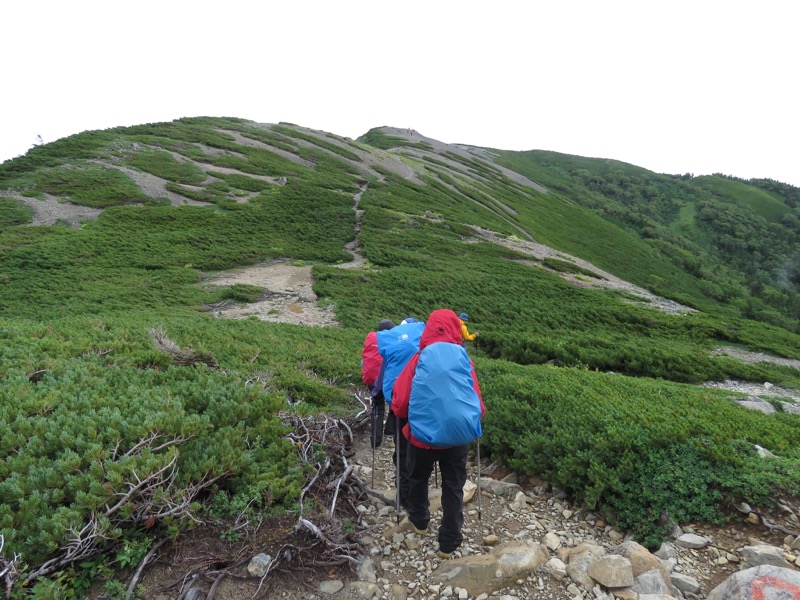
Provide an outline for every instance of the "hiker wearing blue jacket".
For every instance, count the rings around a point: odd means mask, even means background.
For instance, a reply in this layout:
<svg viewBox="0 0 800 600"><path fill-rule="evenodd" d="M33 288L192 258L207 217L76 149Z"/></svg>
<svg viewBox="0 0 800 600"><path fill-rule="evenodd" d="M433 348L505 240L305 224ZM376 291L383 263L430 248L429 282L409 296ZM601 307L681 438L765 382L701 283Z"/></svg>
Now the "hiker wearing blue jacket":
<svg viewBox="0 0 800 600"><path fill-rule="evenodd" d="M461 327L458 316L451 310L444 309L431 312L420 340L420 350L409 361L394 383L392 408L398 419L405 419L403 433L408 442L408 491L406 509L417 534L426 534L430 520L428 485L434 464L438 462L442 475L442 520L438 532L439 549L437 553L440 558L450 558L463 541L463 488L467 478L466 466L470 442L480 437L482 419L485 409L473 363L468 357L462 342Z"/></svg>
<svg viewBox="0 0 800 600"><path fill-rule="evenodd" d="M399 502L401 506L406 507L408 488L408 480L406 467L407 459L407 442L402 435L395 435L395 426L401 431L406 421L397 419L392 410L392 390L396 379L407 363L417 352L419 348L419 343L425 324L411 318L407 318L398 325L390 329L377 332L378 349L383 361L377 379L373 388L373 398L381 391L389 409L384 434L389 435L394 435L397 440L393 455L393 461L398 471L399 486L398 486Z"/></svg>

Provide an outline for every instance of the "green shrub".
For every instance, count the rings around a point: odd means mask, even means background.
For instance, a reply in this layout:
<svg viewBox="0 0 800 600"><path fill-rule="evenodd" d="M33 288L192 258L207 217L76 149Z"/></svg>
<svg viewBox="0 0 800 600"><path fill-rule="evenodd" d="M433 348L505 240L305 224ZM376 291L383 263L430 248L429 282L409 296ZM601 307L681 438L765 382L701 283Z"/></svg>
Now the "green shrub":
<svg viewBox="0 0 800 600"><path fill-rule="evenodd" d="M547 367L519 367L497 361L478 361L483 394L489 405L484 429L487 451L519 471L546 478L590 507L608 510L621 526L635 532L650 545L654 544L670 521L685 522L695 520L720 521L725 501L742 500L764 506L777 489L800 492L800 422L785 415L768 416L738 407L718 393L691 387L576 370ZM754 444L765 447L780 457L766 462L756 456Z"/></svg>
<svg viewBox="0 0 800 600"><path fill-rule="evenodd" d="M144 194L129 176L116 169L93 166L84 167L57 167L36 172L35 181L37 187L49 194L66 198L72 203L97 208L104 208L124 204L136 204L155 205L161 202Z"/></svg>
<svg viewBox="0 0 800 600"><path fill-rule="evenodd" d="M169 152L156 150L144 150L132 154L128 161L132 165L142 170L172 182L190 185L201 185L207 178L206 173L190 161L178 162Z"/></svg>
<svg viewBox="0 0 800 600"><path fill-rule="evenodd" d="M207 369L205 365L184 367L166 366L157 370L108 367L101 358L61 359L51 365L40 382L33 382L4 357L0 365L5 375L0 413L0 453L2 457L0 492L0 527L10 551L20 553L28 564L37 564L65 543L70 528L78 528L94 514L111 544L123 536L126 529L152 526L144 506L152 506L152 514L158 514L159 493L177 499L194 484L221 478L223 488L237 481L258 492L261 506L293 502L299 492L301 471L290 443L281 436L285 431L275 415L281 400L239 380ZM173 462L177 465L173 482L168 479L149 496L145 487L125 505L109 515L109 508L128 492L131 476L146 479ZM159 525L176 532L192 524L187 514L182 517L157 519Z"/></svg>
<svg viewBox="0 0 800 600"><path fill-rule="evenodd" d="M0 196L0 229L10 226L27 224L31 222L34 216L34 210L22 201L12 198Z"/></svg>
<svg viewBox="0 0 800 600"><path fill-rule="evenodd" d="M776 493L797 493L800 432L796 414L758 415L734 407L722 393L680 383L730 378L799 386L798 370L762 363L754 366L710 353L722 344L800 359L794 295L770 282L739 275L699 243L720 233L696 220L724 215L739 244L745 200L729 210L714 195L734 193L738 186L705 187L701 204L682 180L646 176L628 164L534 153L505 162L550 188L546 193L512 179L486 159L414 145L410 166L427 166L415 183L375 162L360 161L367 148L284 124L273 129L239 119L192 118L72 136L0 166L0 185L37 198L50 193L109 208L79 228L0 226L0 531L29 564L45 559L93 514L103 514L132 472L145 475L175 461L176 491L219 476L198 498L220 514L246 507L275 512L292 510L305 474L277 416L283 410L351 415L363 409L351 392L360 382L360 351L364 336L382 318L425 317L443 306L468 313L482 336L471 346L489 411L485 423L486 450L519 471L548 479L650 543L661 534L665 520L718 520L725 501L740 498L758 505ZM263 292L258 286L201 286L209 272L257 264L270 259L313 265L314 293L335 312L341 327L312 328L250 320L213 319L207 309L227 298L250 303ZM702 310L687 316L666 315L613 291L573 287L556 274L523 263L530 255L483 240L477 228L491 229L515 245L531 237ZM149 521L129 505L101 523L109 537L106 556L135 556L146 533L177 535L190 522L180 518ZM141 201L133 181L96 160L148 170L168 180L167 189L214 206L110 206ZM792 244L786 230L771 234L793 215L774 203L759 231L782 253ZM342 248L357 237L366 268L342 269L331 266L352 258ZM198 167L173 155L216 166L223 179L206 184ZM172 446L135 449L136 444L154 434L173 441ZM52 578L53 589L82 576L70 566ZM764 461L752 454L757 443L779 457ZM360 202L360 230L356 231L355 195L368 183ZM159 330L169 337L157 345L147 332ZM285 185L273 186L263 178L286 177ZM396 143L378 131L376 144ZM770 192L792 201L791 189ZM16 215L21 205L2 203ZM135 155L134 143L151 148Z"/></svg>
<svg viewBox="0 0 800 600"><path fill-rule="evenodd" d="M227 287L222 294L224 298L228 298L239 302L252 303L260 299L266 290L262 287L246 284L234 284L234 285Z"/></svg>

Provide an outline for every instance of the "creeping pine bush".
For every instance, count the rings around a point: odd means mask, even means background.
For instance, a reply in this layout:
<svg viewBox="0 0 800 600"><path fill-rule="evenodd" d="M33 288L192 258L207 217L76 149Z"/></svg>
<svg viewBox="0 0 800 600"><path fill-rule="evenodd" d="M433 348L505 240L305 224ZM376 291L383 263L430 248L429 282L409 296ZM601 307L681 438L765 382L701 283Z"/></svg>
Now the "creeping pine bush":
<svg viewBox="0 0 800 600"><path fill-rule="evenodd" d="M21 201L8 197L0 196L0 230L5 227L17 225L21 225L29 223L32 219L34 215L34 210Z"/></svg>
<svg viewBox="0 0 800 600"><path fill-rule="evenodd" d="M281 399L204 366L158 369L108 368L99 358L60 361L58 368L35 381L18 370L5 368L6 377L0 381L0 525L9 552L20 554L28 565L38 564L66 543L71 530L79 531L90 519L96 519L109 544L125 536L125 530L159 525L174 535L192 523L187 514L157 517L169 502L180 504L194 486L217 480L219 489L246 490L263 509L275 504L291 505L298 496L303 474L290 444L283 437L285 429L275 415ZM142 488L129 495L137 481L153 476L153 489ZM154 475L166 468L164 477Z"/></svg>
<svg viewBox="0 0 800 600"><path fill-rule="evenodd" d="M785 471L798 467L798 460L766 461L758 455L752 444L739 440L719 447L729 452L726 461L717 460L709 455L702 443L688 441L670 446L643 449L637 468L628 480L621 482L619 487L606 493L604 504L615 516L622 527L632 532L648 547L655 548L671 533L673 524L700 521L723 523L721 507L729 498L746 498L755 505L772 505L772 491L779 489L797 490L797 478Z"/></svg>
<svg viewBox="0 0 800 600"><path fill-rule="evenodd" d="M190 185L201 185L207 177L204 171L191 162L187 161L179 162L169 152L158 150L144 150L133 154L128 158L128 162L137 168L172 182Z"/></svg>
<svg viewBox="0 0 800 600"><path fill-rule="evenodd" d="M59 167L38 171L35 177L36 186L45 192L58 196L64 196L76 204L97 208L133 203L151 205L163 203L143 193L130 177L119 170L92 165L83 167Z"/></svg>
<svg viewBox="0 0 800 600"><path fill-rule="evenodd" d="M668 523L698 520L720 521L724 500L741 498L755 505L765 505L775 490L800 491L800 422L792 415L765 415L742 409L717 393L686 386L577 370L546 367L525 367L478 359L477 364L488 409L484 427L486 443L490 453L523 472L544 477L590 506L605 509L625 528L635 531L651 546L658 541ZM754 443L767 448L778 457L765 462L756 456Z"/></svg>

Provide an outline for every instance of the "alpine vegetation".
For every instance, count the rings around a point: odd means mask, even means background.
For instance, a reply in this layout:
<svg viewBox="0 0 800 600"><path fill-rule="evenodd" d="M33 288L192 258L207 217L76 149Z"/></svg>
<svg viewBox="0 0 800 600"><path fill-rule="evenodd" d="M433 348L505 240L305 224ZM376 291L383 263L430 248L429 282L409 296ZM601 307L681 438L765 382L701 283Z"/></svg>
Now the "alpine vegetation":
<svg viewBox="0 0 800 600"><path fill-rule="evenodd" d="M800 490L800 421L796 388L800 387L800 189L774 181L658 174L621 162L538 151L518 152L445 144L405 129L375 128L356 141L290 124L265 125L234 118L187 118L170 122L86 132L34 148L0 167L0 571L12 596L84 597L89 586L121 566L141 565L156 544L180 539L199 523L236 523L238 518L287 518L312 537L322 531L313 523L356 518L319 477L334 430L345 441L369 420L360 373L362 341L381 319L425 318L439 308L466 313L478 337L450 350L473 361L486 411L481 424L481 453L523 473L544 479L653 548L675 523L730 520L732 502L763 506ZM725 381L758 384L775 410L768 414L740 406L741 394L724 389ZM221 277L258 271L265 276L217 285ZM285 267L286 279L269 278L275 266ZM303 316L324 313L326 327ZM309 289L301 293L300 273L309 274Z"/></svg>

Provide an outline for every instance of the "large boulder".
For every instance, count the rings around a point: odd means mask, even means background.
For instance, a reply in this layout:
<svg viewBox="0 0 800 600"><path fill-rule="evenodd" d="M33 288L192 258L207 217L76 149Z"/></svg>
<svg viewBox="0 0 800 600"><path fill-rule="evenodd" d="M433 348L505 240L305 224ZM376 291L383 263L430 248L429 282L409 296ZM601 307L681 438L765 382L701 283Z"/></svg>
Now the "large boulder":
<svg viewBox="0 0 800 600"><path fill-rule="evenodd" d="M765 544L749 546L742 547L739 551L749 566L755 567L763 565L770 565L778 567L791 568L790 563L784 558L782 550L777 547Z"/></svg>
<svg viewBox="0 0 800 600"><path fill-rule="evenodd" d="M573 549L569 555L569 562L567 568L567 574L573 581L583 586L585 589L590 590L594 587L594 581L588 573L588 568L594 561L607 554L606 549L598 545L583 542Z"/></svg>
<svg viewBox="0 0 800 600"><path fill-rule="evenodd" d="M740 571L732 575L708 594L707 600L800 600L800 571L769 565L763 565Z"/></svg>
<svg viewBox="0 0 800 600"><path fill-rule="evenodd" d="M431 583L466 589L470 596L476 596L484 593L488 594L513 584L519 579L525 578L547 562L550 557L546 548L538 542L511 541L500 545L493 549L490 554L473 555L453 560L444 561L431 575Z"/></svg>
<svg viewBox="0 0 800 600"><path fill-rule="evenodd" d="M620 588L632 586L634 582L633 570L629 559L619 555L607 555L600 558L590 564L587 570L590 577L595 581L607 588Z"/></svg>

